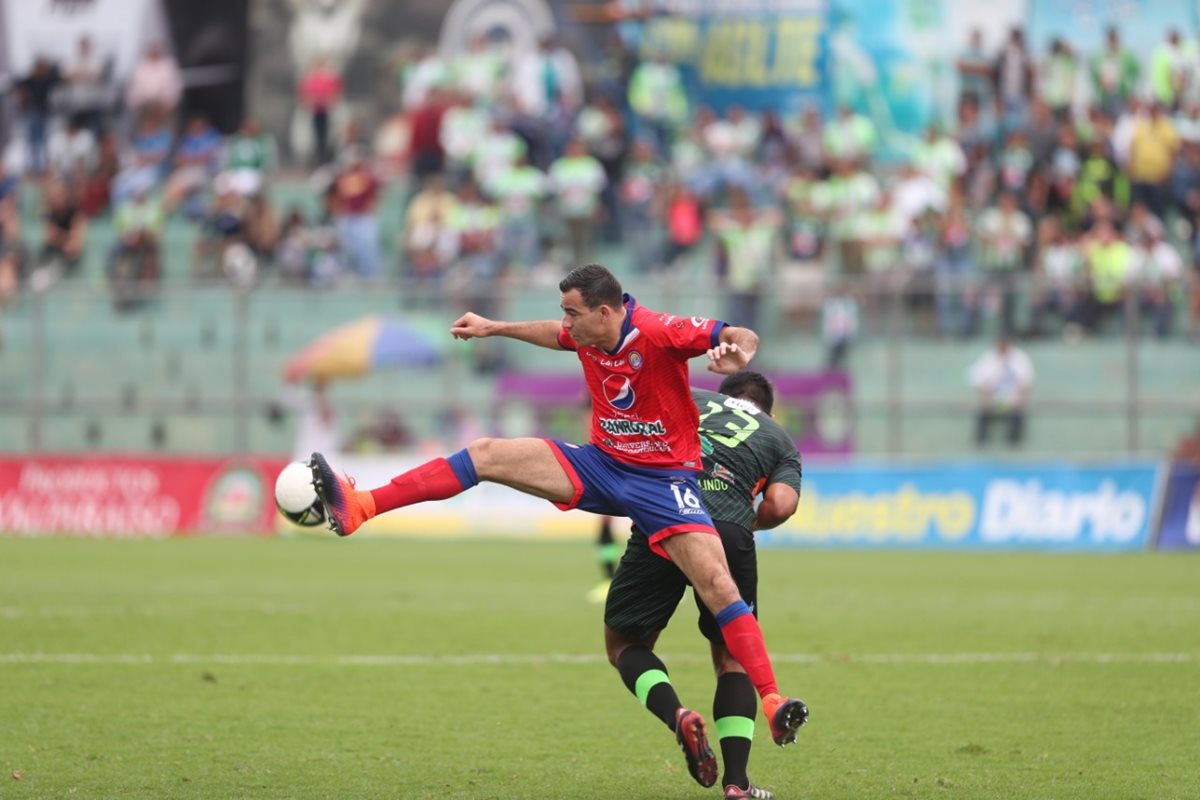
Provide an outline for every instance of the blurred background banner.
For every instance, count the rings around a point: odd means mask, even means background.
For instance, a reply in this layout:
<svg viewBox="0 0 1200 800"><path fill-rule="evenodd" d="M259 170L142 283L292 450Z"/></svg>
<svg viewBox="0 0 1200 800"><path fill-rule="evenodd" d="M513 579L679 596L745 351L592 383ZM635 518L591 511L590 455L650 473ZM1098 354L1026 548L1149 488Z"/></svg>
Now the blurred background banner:
<svg viewBox="0 0 1200 800"><path fill-rule="evenodd" d="M1200 549L1200 463L1179 461L1173 464L1165 483L1161 522L1157 542L1157 548L1167 550Z"/></svg>
<svg viewBox="0 0 1200 800"><path fill-rule="evenodd" d="M1146 547L1154 510L1157 465L1151 462L1085 465L1046 463L1019 465L980 463L949 463L914 466L854 466L840 469L823 466L805 469L803 494L796 515L778 529L758 532L757 539L764 546L934 547L967 549L1140 550Z"/></svg>
<svg viewBox="0 0 1200 800"><path fill-rule="evenodd" d="M641 45L644 58L661 57L678 63L688 83L700 101L720 112L736 105L749 110L790 113L809 105L827 106L830 67L829 50L829 5L827 0L745 0L736 4L707 0L679 4L679 14L652 19L647 25Z"/></svg>
<svg viewBox="0 0 1200 800"><path fill-rule="evenodd" d="M1056 37L1070 42L1076 50L1086 52L1101 49L1110 25L1118 29L1122 44L1136 52L1149 53L1162 41L1164 31L1174 27L1182 32L1194 32L1200 19L1200 5L1193 0L1092 0L1086 3L1075 0L1038 0L1028 4L1028 31L1031 41L1040 46Z"/></svg>
<svg viewBox="0 0 1200 800"><path fill-rule="evenodd" d="M122 538L152 538L192 534L261 534L272 529L277 515L273 500L274 479L287 461L280 458L197 458L48 456L28 459L0 458L0 530L22 535L75 535Z"/></svg>

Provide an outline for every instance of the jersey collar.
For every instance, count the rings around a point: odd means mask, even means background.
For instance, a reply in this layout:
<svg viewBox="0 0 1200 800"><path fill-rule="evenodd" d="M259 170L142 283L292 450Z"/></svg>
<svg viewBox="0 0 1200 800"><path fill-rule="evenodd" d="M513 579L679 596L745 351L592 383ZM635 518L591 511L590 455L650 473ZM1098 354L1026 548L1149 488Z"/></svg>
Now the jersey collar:
<svg viewBox="0 0 1200 800"><path fill-rule="evenodd" d="M606 355L613 356L620 352L623 348L639 335L639 331L633 325L633 317L637 304L636 299L627 293L623 293L623 304L626 310L626 314L621 326L620 337L617 346L612 350L603 350Z"/></svg>

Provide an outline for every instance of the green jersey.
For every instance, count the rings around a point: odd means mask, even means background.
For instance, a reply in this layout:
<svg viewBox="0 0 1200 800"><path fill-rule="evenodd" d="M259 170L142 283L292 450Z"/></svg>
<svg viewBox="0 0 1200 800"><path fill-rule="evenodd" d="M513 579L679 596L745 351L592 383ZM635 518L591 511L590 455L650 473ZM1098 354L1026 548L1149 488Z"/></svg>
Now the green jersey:
<svg viewBox="0 0 1200 800"><path fill-rule="evenodd" d="M714 392L693 388L692 395L700 416L699 432L702 446L704 473L700 479L703 501L714 522L729 522L752 530L756 517L754 497L769 484L783 483L792 487L799 493L801 488L801 461L792 438L781 426L751 403Z"/></svg>

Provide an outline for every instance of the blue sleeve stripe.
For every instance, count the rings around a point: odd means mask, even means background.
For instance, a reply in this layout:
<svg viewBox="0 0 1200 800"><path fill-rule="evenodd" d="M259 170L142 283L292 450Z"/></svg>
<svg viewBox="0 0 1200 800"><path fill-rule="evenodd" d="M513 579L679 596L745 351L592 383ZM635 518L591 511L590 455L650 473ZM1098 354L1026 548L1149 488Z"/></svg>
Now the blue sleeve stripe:
<svg viewBox="0 0 1200 800"><path fill-rule="evenodd" d="M716 321L711 332L711 342L710 347L715 347L719 345L720 341L720 332L726 325L726 323L721 321Z"/></svg>
<svg viewBox="0 0 1200 800"><path fill-rule="evenodd" d="M753 613L750 608L741 598L714 615L721 629L736 619L744 615Z"/></svg>
<svg viewBox="0 0 1200 800"><path fill-rule="evenodd" d="M473 462L467 450L463 448L446 459L465 490L479 484L479 480Z"/></svg>

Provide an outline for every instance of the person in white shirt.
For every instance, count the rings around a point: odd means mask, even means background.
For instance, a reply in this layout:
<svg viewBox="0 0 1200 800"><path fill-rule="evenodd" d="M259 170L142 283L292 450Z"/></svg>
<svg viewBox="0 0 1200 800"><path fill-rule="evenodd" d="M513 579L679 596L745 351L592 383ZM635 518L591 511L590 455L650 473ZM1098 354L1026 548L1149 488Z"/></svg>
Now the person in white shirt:
<svg viewBox="0 0 1200 800"><path fill-rule="evenodd" d="M976 418L975 441L978 446L987 443L993 423L1002 421L1007 423L1007 441L1010 446L1016 446L1024 439L1025 411L1028 397L1035 375L1032 362L1024 351L1011 345L1007 337L1002 335L997 338L994 346L979 357L968 370L968 383L979 392L979 406Z"/></svg>
<svg viewBox="0 0 1200 800"><path fill-rule="evenodd" d="M1139 294L1139 310L1152 320L1155 335L1160 339L1166 338L1170 332L1174 314L1174 305L1184 286L1184 267L1183 260L1177 249L1164 239L1164 232L1160 229L1151 231L1146 241L1137 251L1131 283L1135 285Z"/></svg>

